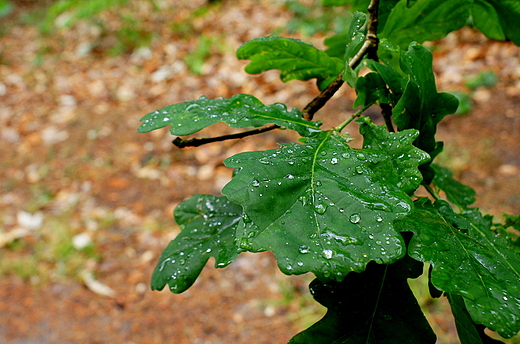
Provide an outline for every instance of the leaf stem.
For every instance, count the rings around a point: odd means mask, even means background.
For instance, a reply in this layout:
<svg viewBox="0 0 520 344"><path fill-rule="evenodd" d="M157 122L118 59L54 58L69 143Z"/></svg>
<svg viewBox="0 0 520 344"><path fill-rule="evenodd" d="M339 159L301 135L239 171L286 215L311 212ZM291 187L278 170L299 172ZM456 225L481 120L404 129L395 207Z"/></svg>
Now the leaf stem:
<svg viewBox="0 0 520 344"><path fill-rule="evenodd" d="M279 128L281 127L274 124L267 126L263 127L238 133L219 136L215 137L205 138L196 138L185 140L177 137L171 142L179 148L190 147L197 147L209 143L241 138L262 133Z"/></svg>
<svg viewBox="0 0 520 344"><path fill-rule="evenodd" d="M369 18L368 23L368 32L364 44L355 56L349 61L349 66L354 69L361 61L366 54L370 53L370 58L377 58L377 48L379 40L378 40L377 36L378 14L379 0L371 0L371 1L368 7ZM302 111L305 119L312 120L315 113L321 109L339 89L344 83L343 79L344 71L338 75L334 81L330 84L317 96L306 105Z"/></svg>
<svg viewBox="0 0 520 344"><path fill-rule="evenodd" d="M340 132L350 123L357 118L359 118L362 114L365 111L371 106L374 104L368 104L370 105L366 105L361 109L359 110L355 113L348 119L337 127L333 128L333 131Z"/></svg>

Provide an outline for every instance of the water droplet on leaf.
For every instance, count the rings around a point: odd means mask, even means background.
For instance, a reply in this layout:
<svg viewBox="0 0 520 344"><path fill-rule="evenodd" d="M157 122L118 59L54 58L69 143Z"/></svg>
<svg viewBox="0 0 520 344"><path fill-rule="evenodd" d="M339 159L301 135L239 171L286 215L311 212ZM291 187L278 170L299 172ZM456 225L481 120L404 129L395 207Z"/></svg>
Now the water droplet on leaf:
<svg viewBox="0 0 520 344"><path fill-rule="evenodd" d="M361 218L359 214L353 214L349 217L349 221L354 224L360 223L359 222Z"/></svg>

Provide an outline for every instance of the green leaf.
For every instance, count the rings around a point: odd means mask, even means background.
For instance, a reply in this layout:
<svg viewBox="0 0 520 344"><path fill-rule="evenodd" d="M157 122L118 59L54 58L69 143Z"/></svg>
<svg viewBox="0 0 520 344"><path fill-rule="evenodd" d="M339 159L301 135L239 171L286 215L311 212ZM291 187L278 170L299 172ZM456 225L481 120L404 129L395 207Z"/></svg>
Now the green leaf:
<svg viewBox="0 0 520 344"><path fill-rule="evenodd" d="M455 294L447 293L447 297L449 301L455 321L457 329L457 331L461 344L482 344L503 343L487 336L484 331L485 327L474 323L470 316L464 303L464 299L460 296Z"/></svg>
<svg viewBox="0 0 520 344"><path fill-rule="evenodd" d="M238 223L242 217L242 208L238 205L230 202L224 197L219 197L208 195L197 195L179 204L175 210L175 218L181 229L181 233L165 248L153 273L151 286L152 290L162 290L167 283L173 293L180 293L188 289L195 281L210 257L215 257L215 267L220 268L227 266L237 257L240 251L235 242L235 233Z"/></svg>
<svg viewBox="0 0 520 344"><path fill-rule="evenodd" d="M456 205L462 209L466 209L470 205L475 202L475 191L469 187L459 182L453 178L453 175L450 170L446 168L436 164L430 164L436 174L433 180L434 185L446 193L446 196L450 202Z"/></svg>
<svg viewBox="0 0 520 344"><path fill-rule="evenodd" d="M343 59L345 55L345 52L348 36L345 32L340 34L337 34L327 38L324 41L324 45L328 47L325 51L329 56L334 57L339 59Z"/></svg>
<svg viewBox="0 0 520 344"><path fill-rule="evenodd" d="M412 144L419 134L417 130L406 130L394 133L387 131L384 125L378 126L372 123L368 117L362 117L356 122L360 124L360 133L364 136L363 148L368 149L374 149L388 156L385 160L371 166L372 170L378 173L391 184L395 185L406 193L411 194L418 188L422 180L422 176L418 169L418 166L429 161L431 156L417 148Z"/></svg>
<svg viewBox="0 0 520 344"><path fill-rule="evenodd" d="M417 129L420 133L413 145L430 154L432 161L442 150L441 144L435 140L436 126L446 115L455 113L458 107L458 101L456 97L448 93L437 93L432 66L432 55L430 51L420 45L411 43L407 52L402 52L400 61L402 70L406 74L408 79L402 95L393 110L393 117L395 122L400 130L409 129ZM434 174L428 163L420 167L425 183L430 184Z"/></svg>
<svg viewBox="0 0 520 344"><path fill-rule="evenodd" d="M353 108L357 108L359 106L369 106L376 103L378 101L381 103L388 104L392 103L390 95L385 83L380 74L371 72L364 76L357 79L356 85L355 90L356 88L357 97L354 103Z"/></svg>
<svg viewBox="0 0 520 344"><path fill-rule="evenodd" d="M350 148L343 137L332 132L322 132L318 137L308 139L306 144L289 144L273 150L241 153L225 160L224 165L241 169L222 191L229 200L243 206L245 213L259 229L237 229L237 238L241 243L242 248L252 251L271 250L276 256L280 269L287 274L302 274L310 271L323 280L334 278L340 280L351 271L363 271L368 262L391 263L404 256L403 240L393 227L393 220L405 216L410 210L411 200L405 193L372 170L373 164L385 161L388 155L372 150L355 150Z"/></svg>
<svg viewBox="0 0 520 344"><path fill-rule="evenodd" d="M361 67L361 63L357 68L354 69L350 67L350 63L354 56L358 53L362 46L365 40L366 34L366 29L364 25L367 19L366 14L359 12L355 12L354 17L351 22L347 35L347 40L345 52L344 56L345 66L345 72L343 78L346 81L352 86L356 84L358 72Z"/></svg>
<svg viewBox="0 0 520 344"><path fill-rule="evenodd" d="M487 37L501 40L508 38L517 45L520 45L520 2L515 0L474 0L474 3L471 9L471 13L474 23Z"/></svg>
<svg viewBox="0 0 520 344"><path fill-rule="evenodd" d="M280 70L280 79L285 82L295 79L305 81L313 78L317 79L318 87L321 91L325 88L340 74L343 69L343 64L340 59L328 56L325 52L314 47L310 44L294 39L275 36L270 36L252 39L244 44L237 50L237 55L238 59L248 59L252 61L246 66L245 71L250 74L257 74L272 69L276 69Z"/></svg>
<svg viewBox="0 0 520 344"><path fill-rule="evenodd" d="M310 136L319 131L320 122L313 122L303 119L301 112L295 108L288 112L286 105L279 103L265 105L252 95L244 94L239 94L227 99L209 99L205 97L187 102L171 105L150 113L141 118L142 123L138 130L139 133L144 133L171 125L170 132L174 135L188 135L199 131L206 127L219 122L224 122L230 126L235 128L258 127L272 123L297 131L301 136Z"/></svg>
<svg viewBox="0 0 520 344"><path fill-rule="evenodd" d="M311 327L295 336L288 344L320 344L324 343L347 344L356 344L360 343L375 344L432 344L436 342L435 336L407 283L407 278L415 278L422 273L422 265L415 262L411 264L410 269L406 269L405 263L409 265L412 260L407 258L389 266L371 264L367 266L367 270L361 273L351 273L341 282L322 282L316 279L310 284L311 291L315 299L328 308L326 315L318 322Z"/></svg>
<svg viewBox="0 0 520 344"><path fill-rule="evenodd" d="M464 26L469 15L469 10L473 0L424 0L418 1L410 7L407 6L407 0L401 0L391 11L387 19L384 28L379 29L379 38L387 38L394 43L404 48L414 41L420 43L442 38L449 33L458 29Z"/></svg>
<svg viewBox="0 0 520 344"><path fill-rule="evenodd" d="M475 210L468 211L463 215L455 214L447 202L438 200L434 205L421 199L416 204L416 210L406 218L396 221L395 225L402 231L410 231L414 233L408 248L409 255L416 260L432 263L433 267L431 281L437 289L450 293L461 295L474 322L482 324L506 338L514 336L520 329L520 317L518 312L520 305L520 252L509 248L507 239L495 235L490 229L490 223Z"/></svg>

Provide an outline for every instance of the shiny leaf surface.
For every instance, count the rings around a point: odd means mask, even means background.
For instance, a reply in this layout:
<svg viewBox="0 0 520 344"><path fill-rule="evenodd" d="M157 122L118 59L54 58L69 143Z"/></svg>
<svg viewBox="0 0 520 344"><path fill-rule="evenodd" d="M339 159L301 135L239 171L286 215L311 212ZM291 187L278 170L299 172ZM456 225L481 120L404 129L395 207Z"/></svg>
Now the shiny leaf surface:
<svg viewBox="0 0 520 344"><path fill-rule="evenodd" d="M235 243L235 233L238 223L242 217L242 209L239 205L229 202L226 198L207 195L195 195L190 199L179 204L175 210L175 219L181 228L181 232L164 250L152 275L152 290L162 290L167 283L173 293L181 293L190 287L195 281L210 257L215 257L215 267L221 268L227 266L236 258L240 251Z"/></svg>
<svg viewBox="0 0 520 344"><path fill-rule="evenodd" d="M318 137L308 139L306 144L290 144L269 151L241 153L225 160L226 166L241 169L224 188L223 192L231 201L243 206L246 215L259 229L241 229L236 232L243 249L251 251L272 250L276 256L280 269L287 274L300 274L311 271L319 278L325 280L333 278L340 280L351 271L363 271L368 262L391 263L404 256L403 239L393 226L394 219L403 217L410 211L411 200L404 192L372 170L373 165L385 161L389 156L376 150L355 150L350 148L343 137L332 132L323 132Z"/></svg>
<svg viewBox="0 0 520 344"><path fill-rule="evenodd" d="M296 39L273 36L269 36L254 39L245 43L237 51L237 58L242 59L252 60L245 68L246 73L257 74L268 70L275 69L280 70L280 79L285 82L295 79L305 81L315 78L317 79L319 90L323 89L338 76L343 69L343 64L341 59L331 57L323 51L316 48L309 44Z"/></svg>
<svg viewBox="0 0 520 344"><path fill-rule="evenodd" d="M490 230L490 223L475 210L469 211L463 215L455 214L446 201L438 201L433 205L421 198L416 204L417 209L409 216L396 222L396 226L403 231L410 231L414 233L407 252L413 259L433 264L431 280L435 287L446 292L463 296L468 311L474 321L498 332L506 338L513 336L520 330L520 278L520 251L509 248L507 240L496 235Z"/></svg>
<svg viewBox="0 0 520 344"><path fill-rule="evenodd" d="M143 133L171 125L170 132L174 135L182 136L192 134L218 122L224 122L230 126L235 128L258 127L272 123L297 131L301 136L310 136L319 131L320 122L313 122L303 119L300 111L294 107L290 112L285 105L280 103L265 105L252 95L244 94L239 94L227 99L209 99L205 97L187 102L171 105L150 113L141 118L143 122L139 128L138 132Z"/></svg>

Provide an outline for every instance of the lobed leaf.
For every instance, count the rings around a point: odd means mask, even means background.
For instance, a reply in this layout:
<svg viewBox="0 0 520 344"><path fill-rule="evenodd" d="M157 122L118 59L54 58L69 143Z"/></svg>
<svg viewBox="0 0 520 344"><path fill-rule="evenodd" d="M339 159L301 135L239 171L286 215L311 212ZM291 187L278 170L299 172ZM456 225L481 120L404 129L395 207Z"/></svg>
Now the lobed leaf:
<svg viewBox="0 0 520 344"><path fill-rule="evenodd" d="M356 83L357 77L361 64L358 65L358 68L352 68L350 65L351 61L361 48L365 40L366 34L366 28L364 25L367 19L366 14L359 12L355 12L354 17L351 22L347 34L347 39L345 51L343 59L345 63L345 72L343 78L346 81L353 87Z"/></svg>
<svg viewBox="0 0 520 344"><path fill-rule="evenodd" d="M343 64L341 60L334 57L330 57L327 53L299 40L275 36L264 37L256 38L243 44L237 51L237 55L238 59L248 59L252 61L246 66L245 71L250 74L257 74L272 69L276 69L280 70L280 79L285 82L295 79L304 81L316 78L320 91L325 88L340 74L343 69Z"/></svg>
<svg viewBox="0 0 520 344"><path fill-rule="evenodd" d="M308 139L306 144L290 144L274 150L242 153L224 160L226 166L241 169L221 191L231 201L242 205L245 214L258 228L238 228L237 236L242 248L251 251L272 250L276 256L280 269L287 274L301 274L311 271L319 278L324 280L334 278L340 280L351 271L363 271L368 262L391 263L404 256L403 239L393 226L394 219L403 217L410 211L411 200L404 192L372 170L373 165L386 160L388 156L375 150L355 150L350 148L341 136L332 132L322 132L318 137Z"/></svg>
<svg viewBox="0 0 520 344"><path fill-rule="evenodd" d="M384 125L378 126L372 123L368 117L362 117L356 122L360 124L360 133L364 136L363 149L374 149L388 157L385 160L371 166L372 170L377 173L383 178L391 184L395 185L406 193L411 194L417 189L422 181L422 176L418 169L419 165L423 164L430 161L430 155L412 145L419 134L417 130L410 129L394 133L387 131Z"/></svg>
<svg viewBox="0 0 520 344"><path fill-rule="evenodd" d="M484 344L503 343L487 336L484 331L486 326L475 324L471 318L464 303L464 299L459 295L447 293L447 297L449 301L455 321L457 330L457 333L460 340L461 344Z"/></svg>
<svg viewBox="0 0 520 344"><path fill-rule="evenodd" d="M511 249L507 240L493 234L490 228L491 224L475 210L468 211L463 215L455 214L447 202L438 200L434 205L421 199L416 204L416 210L406 218L396 221L395 225L402 231L410 231L414 233L409 245L408 252L411 257L422 262L430 262L433 266L431 281L435 287L446 292L461 295L468 311L474 321L485 326L507 338L514 336L520 329L520 277L520 251Z"/></svg>
<svg viewBox="0 0 520 344"><path fill-rule="evenodd" d="M258 127L272 123L297 131L301 136L311 136L318 132L321 122L313 122L303 119L301 112L294 107L290 112L285 105L280 103L265 105L259 100L250 94L238 94L228 99L209 99L205 97L187 102L171 105L150 113L141 118L142 123L138 130L139 133L144 133L171 125L170 132L174 135L182 136L192 134L218 122L224 122L234 128Z"/></svg>
<svg viewBox="0 0 520 344"><path fill-rule="evenodd" d="M399 261L389 266L375 265L367 265L367 270L361 273L351 273L341 282L322 282L316 279L310 284L311 291L315 299L328 308L326 315L318 322L292 339L288 344L319 344L323 343L354 344L362 343L373 344L432 344L436 342L436 338L407 283L407 278L416 278L421 274L423 265L408 258Z"/></svg>
<svg viewBox="0 0 520 344"><path fill-rule="evenodd" d="M195 281L210 257L215 257L215 267L221 268L230 264L238 255L240 251L235 242L235 233L238 223L242 217L242 208L238 205L230 202L224 197L219 197L208 195L196 195L177 206L175 210L175 218L181 229L181 233L165 248L153 273L151 286L152 290L162 290L167 283L173 293L180 293L188 289Z"/></svg>
<svg viewBox="0 0 520 344"><path fill-rule="evenodd" d="M487 37L500 40L509 39L517 45L520 45L520 26L519 22L520 14L520 2L515 0L475 0L471 9L471 15L475 26L483 32Z"/></svg>
<svg viewBox="0 0 520 344"><path fill-rule="evenodd" d="M463 27L466 23L473 0L423 0L415 2L412 6L408 6L409 0L401 0L392 8L387 18L383 28L379 32L379 38L387 38L394 43L404 48L412 42L416 42L420 43L442 38L451 32Z"/></svg>
<svg viewBox="0 0 520 344"><path fill-rule="evenodd" d="M450 170L446 168L436 164L432 164L431 166L435 172L435 176L433 182L438 188L445 192L448 200L462 209L467 209L468 206L475 202L475 191L469 187L459 182L453 178L453 175Z"/></svg>

